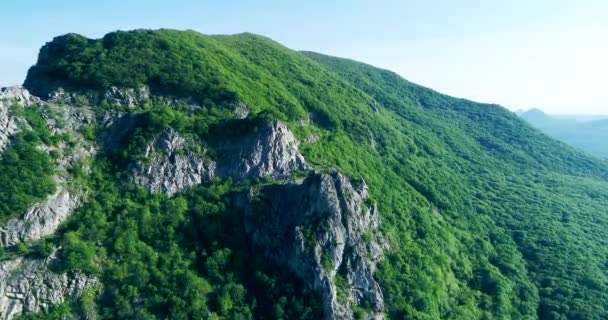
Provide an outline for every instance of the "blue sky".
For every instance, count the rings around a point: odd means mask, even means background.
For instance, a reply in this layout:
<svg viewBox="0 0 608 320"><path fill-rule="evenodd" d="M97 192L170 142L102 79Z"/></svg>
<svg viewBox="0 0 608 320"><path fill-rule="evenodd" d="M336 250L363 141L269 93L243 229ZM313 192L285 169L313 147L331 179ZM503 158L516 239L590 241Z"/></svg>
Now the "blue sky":
<svg viewBox="0 0 608 320"><path fill-rule="evenodd" d="M210 34L223 33L253 32L268 36L293 49L309 50L351 58L396 71L407 79L448 94L484 102L498 103L512 109L537 107L552 113L571 113L608 114L607 90L608 60L608 1L604 0L458 0L394 0L338 0L334 1L312 0L304 1L270 0L249 1L223 0L208 1L204 0L145 1L133 0L78 1L74 0L5 0L2 4L0 43L0 86L22 83L28 67L35 62L39 47L56 35L73 32L97 38L110 31L140 28L162 28L191 29Z"/></svg>

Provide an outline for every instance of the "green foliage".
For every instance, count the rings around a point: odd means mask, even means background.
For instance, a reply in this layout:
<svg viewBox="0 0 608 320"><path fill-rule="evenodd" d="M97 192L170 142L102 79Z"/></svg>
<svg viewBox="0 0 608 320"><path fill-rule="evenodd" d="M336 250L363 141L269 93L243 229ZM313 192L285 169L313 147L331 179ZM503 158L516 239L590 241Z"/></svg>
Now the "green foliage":
<svg viewBox="0 0 608 320"><path fill-rule="evenodd" d="M80 239L79 235L74 232L69 232L65 234L61 244L63 248L62 252L63 254L62 258L65 268L79 270L88 273L94 274L100 271L96 263L98 253L95 247L91 244L85 242Z"/></svg>
<svg viewBox="0 0 608 320"><path fill-rule="evenodd" d="M291 51L265 38L248 34L232 36L206 36L194 32L140 31L111 33L96 41L75 35L60 36L43 48L38 64L30 70L26 84L36 92L44 84L97 88L150 86L154 92L196 98L203 108L191 111L167 106L150 106L136 111L137 125L118 146L118 154L101 154L87 179L91 195L65 228L61 243L65 248L66 268L99 274L105 288L96 301L101 318L199 318L203 315L223 319L273 318L278 319L319 318L317 297L302 293L302 286L287 271L278 271L251 248L242 226L242 214L231 207L230 191L242 191L257 182L236 183L216 181L171 198L123 185L118 178L124 165L140 156L143 147L155 134L168 126L212 144L255 128L256 119L235 120L230 111L236 99L243 101L263 120L280 119L289 123L301 142L300 149L310 164L321 169L338 168L349 176L364 178L381 215L382 234L390 240L390 249L375 275L383 289L388 317L392 319L608 319L608 212L608 164L547 138L503 108L449 97L408 82L391 72L344 59ZM304 230L308 242L316 241L317 230ZM304 142L312 132L321 138L317 143Z"/></svg>
<svg viewBox="0 0 608 320"><path fill-rule="evenodd" d="M115 166L102 157L93 164L88 187L95 195L79 209L62 231L64 235L60 242L64 271L77 270L97 275L103 282L103 289L93 303L88 297L81 310L96 310L102 319L167 318L176 319L204 318L210 315L222 319L272 318L273 307L281 308L291 319L313 319L317 313L313 296L303 296L285 274L274 271L262 257L258 257L245 242L241 213L228 210L228 195L232 183L217 181L208 186L194 189L187 193L171 198L161 194L152 194L132 186L126 186L111 173ZM282 297L290 297L281 304L275 304Z"/></svg>
<svg viewBox="0 0 608 320"><path fill-rule="evenodd" d="M44 311L40 313L25 313L21 315L16 319L21 320L64 320L69 318L71 314L72 310L69 304L65 303L54 306L48 310Z"/></svg>
<svg viewBox="0 0 608 320"><path fill-rule="evenodd" d="M354 147L346 148L351 142L341 137L341 154L351 155L348 161L331 150L330 144L307 150L326 163L338 162L347 172L363 174L374 194L397 247L381 264L377 275L385 294L391 317L412 319L425 318L578 318L599 319L606 316L608 297L604 293L608 285L606 267L603 261L607 253L599 240L606 237L607 212L599 207L608 204L608 166L537 132L502 108L449 97L408 82L391 72L348 60L307 53L310 57L366 93L378 102L381 119L368 126L378 146L369 153L382 157L376 160ZM356 161L360 156L367 165ZM583 279L594 279L586 285ZM419 203L420 196L427 200Z"/></svg>
<svg viewBox="0 0 608 320"><path fill-rule="evenodd" d="M328 272L332 271L334 267L333 264L331 256L327 253L323 253L321 257L321 264L326 271L327 272Z"/></svg>

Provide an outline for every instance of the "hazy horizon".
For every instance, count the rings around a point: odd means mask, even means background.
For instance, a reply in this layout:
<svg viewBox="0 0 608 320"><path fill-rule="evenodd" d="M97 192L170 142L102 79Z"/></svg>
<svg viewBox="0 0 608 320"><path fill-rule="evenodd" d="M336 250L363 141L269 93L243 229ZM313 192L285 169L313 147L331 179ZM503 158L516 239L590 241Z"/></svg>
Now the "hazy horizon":
<svg viewBox="0 0 608 320"><path fill-rule="evenodd" d="M74 32L97 39L109 31L142 28L190 29L209 34L226 34L249 32L265 35L293 49L313 51L357 60L394 71L409 80L449 95L477 101L500 104L512 110L538 108L549 114L582 114L599 115L608 114L608 105L603 97L605 76L608 72L608 43L602 40L608 38L608 2L590 0L577 2L540 0L533 3L519 0L509 2L464 0L457 4L446 0L420 1L379 1L370 6L364 0L325 2L312 0L301 6L274 0L265 0L254 3L232 0L219 2L205 1L126 1L109 0L102 3L85 3L73 0L46 2L24 0L5 4L4 11L10 13L0 24L6 32L0 35L0 86L16 85L22 82L29 67L34 64L40 47L57 35Z"/></svg>

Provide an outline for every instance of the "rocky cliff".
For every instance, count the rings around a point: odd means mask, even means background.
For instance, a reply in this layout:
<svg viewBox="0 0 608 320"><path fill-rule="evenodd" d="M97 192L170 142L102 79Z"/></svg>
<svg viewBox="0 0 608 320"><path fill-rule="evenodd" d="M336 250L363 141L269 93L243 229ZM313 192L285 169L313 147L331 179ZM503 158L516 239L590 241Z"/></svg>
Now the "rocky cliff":
<svg viewBox="0 0 608 320"><path fill-rule="evenodd" d="M0 247L16 245L20 242L36 240L52 234L69 215L76 206L80 191L69 186L71 178L68 172L71 167L89 159L95 154L95 147L83 138L80 130L93 122L91 111L86 108L67 105L59 105L49 104L31 95L26 89L20 87L2 88L0 99L0 122L2 122L3 114L9 117L4 117L9 125L0 130L0 147L2 143L2 137L6 137L6 143L10 143L10 137L19 130L18 122L21 127L28 127L28 122L13 115L8 111L10 105L15 104L21 105L27 108L40 108L42 116L47 126L54 135L69 135L71 141L61 141L55 146L40 145L40 148L47 152L54 152L59 155L55 158L56 166L56 173L57 191L42 202L35 204L24 213L16 218L11 219L0 227ZM3 108L6 112L2 112Z"/></svg>
<svg viewBox="0 0 608 320"><path fill-rule="evenodd" d="M75 207L77 202L74 196L67 190L60 187L58 191L43 202L36 204L32 207L23 215L9 220L2 226L0 226L0 247L14 246L22 242L36 240L40 239L46 236L52 235L62 222L66 220L71 212Z"/></svg>
<svg viewBox="0 0 608 320"><path fill-rule="evenodd" d="M258 177L284 178L294 172L307 169L308 167L303 157L298 150L298 142L286 124L279 121L274 121L269 123L263 123L254 131L242 136L238 136L220 143L217 175L223 177L231 177L235 179L242 179Z"/></svg>
<svg viewBox="0 0 608 320"><path fill-rule="evenodd" d="M352 180L337 172L331 174L311 172L302 184L291 184L266 187L257 193L250 193L245 216L245 227L255 246L278 265L290 269L321 297L325 319L353 319L356 313L358 319L382 319L384 307L383 297L380 287L373 277L376 264L383 256L387 243L378 230L379 224L379 216L376 206L367 202L368 190L365 182Z"/></svg>
<svg viewBox="0 0 608 320"><path fill-rule="evenodd" d="M52 306L78 297L86 287L93 285L97 281L92 278L79 273L68 274L51 272L50 268L57 258L53 255L45 259L38 259L18 258L13 260L0 262L0 319L12 319L24 311L37 312Z"/></svg>
<svg viewBox="0 0 608 320"><path fill-rule="evenodd" d="M269 123L261 123L253 130L231 138L225 138L214 142L214 149L215 159L193 152L192 145L198 145L198 149L204 151L208 149L207 144L201 141L190 141L190 143L175 130L169 128L160 133L147 145L144 160L137 162L134 167L130 177L133 182L152 191L174 194L187 188L208 181L213 177L230 178L237 180L268 177L277 179L289 177L293 172L306 170L308 166L302 155L298 152L298 142L288 127L280 121L274 121Z"/></svg>
<svg viewBox="0 0 608 320"><path fill-rule="evenodd" d="M164 130L151 141L146 148L145 155L145 160L137 162L132 171L131 178L134 183L145 187L151 191L172 194L209 180L215 175L216 165L214 161L203 158L187 148L185 139L174 129L169 128Z"/></svg>
<svg viewBox="0 0 608 320"><path fill-rule="evenodd" d="M5 88L0 88L0 155L2 152L8 143L9 143L10 137L18 131L17 119L13 115L10 110L10 106L15 103L25 105L32 103L33 98L28 91L20 87L9 87Z"/></svg>
<svg viewBox="0 0 608 320"><path fill-rule="evenodd" d="M72 166L85 162L95 154L95 147L85 140L79 131L93 122L90 110L76 106L49 104L31 95L26 89L18 87L0 89L0 151L8 145L12 136L18 131L29 127L28 122L14 114L11 109L14 104L27 108L38 108L47 127L53 134L70 137L71 141L61 141L54 146L42 145L38 146L45 152L55 153L55 179L58 190L44 200L34 204L23 213L18 213L0 226L0 247L10 247L42 239L53 234L70 215L77 206L82 195L80 190L73 185L69 171ZM0 262L0 319L12 319L21 312L28 311L36 312L78 296L83 289L95 280L80 274L55 273L48 268L57 258L54 253L51 257L43 259L18 257Z"/></svg>
<svg viewBox="0 0 608 320"><path fill-rule="evenodd" d="M373 276L376 262L383 256L386 243L377 230L379 222L376 207L368 202L366 182L351 180L338 173L327 174L312 172L302 184L276 184L250 193L264 195L262 203L251 196L241 206L248 235L254 244L254 250L260 250L279 265L293 271L313 291L322 298L325 319L351 319L357 314L369 319L383 318L383 296ZM20 119L16 119L10 111L10 103L40 108L47 126L54 134L73 136L71 143L60 142L57 146L40 146L48 152L54 151L60 155L56 160L58 189L53 195L0 226L0 246L9 247L24 242L38 240L53 234L79 204L84 194L70 184L69 168L94 156L98 150L120 152L120 146L138 124L137 112L111 111L96 114L90 107L73 105L80 101L90 101L94 98L133 108L150 96L148 91L129 91L114 89L103 95L80 95L59 89L49 93L47 102L34 97L22 88L3 89L0 105L0 142L4 147L10 140L10 136L19 130ZM170 127L163 129L147 143L142 158L128 165L128 180L151 191L172 195L217 177L238 180L257 178L285 179L310 168L298 150L299 143L287 125L280 121L251 121L247 107L241 103L235 106L237 132L214 137L213 142L199 141ZM11 319L22 311L38 311L79 295L94 279L83 275L54 273L48 267L58 259L55 254L47 259L16 258L0 263L0 318ZM104 132L95 144L82 136L82 129L95 124ZM260 223L263 219L272 223Z"/></svg>

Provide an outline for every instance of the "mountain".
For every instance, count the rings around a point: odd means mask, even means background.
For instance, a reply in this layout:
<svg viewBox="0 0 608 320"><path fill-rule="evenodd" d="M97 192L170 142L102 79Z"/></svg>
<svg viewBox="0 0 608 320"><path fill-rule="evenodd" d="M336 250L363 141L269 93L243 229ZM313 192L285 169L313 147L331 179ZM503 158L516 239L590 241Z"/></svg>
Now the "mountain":
<svg viewBox="0 0 608 320"><path fill-rule="evenodd" d="M0 200L0 318L45 319L81 317L101 319L603 319L608 318L608 163L550 138L500 106L450 97L409 82L392 72L350 60L315 53L293 51L265 37L249 34L208 36L193 31L139 30L109 33L99 40L72 34L57 37L41 48L37 63L29 70L24 86L0 90Z"/></svg>
<svg viewBox="0 0 608 320"><path fill-rule="evenodd" d="M568 116L564 115L560 116L546 114L537 109L532 109L519 114L521 117L532 125L554 138L598 156L608 157L608 117L594 116L585 117L583 116Z"/></svg>

